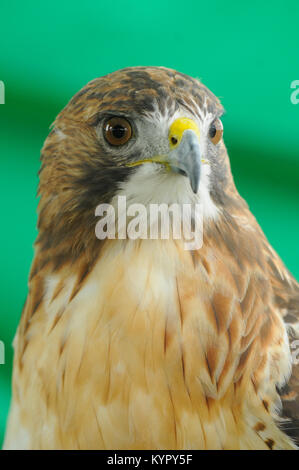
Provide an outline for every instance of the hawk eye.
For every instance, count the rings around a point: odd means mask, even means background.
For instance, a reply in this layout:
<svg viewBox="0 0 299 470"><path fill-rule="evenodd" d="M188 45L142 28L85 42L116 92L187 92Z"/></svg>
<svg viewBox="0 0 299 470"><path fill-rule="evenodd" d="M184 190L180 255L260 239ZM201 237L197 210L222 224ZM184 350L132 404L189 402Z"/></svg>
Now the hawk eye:
<svg viewBox="0 0 299 470"><path fill-rule="evenodd" d="M124 144L128 142L132 135L132 129L130 124L125 118L119 117L112 117L105 121L104 126L104 136L108 143L114 146L119 146Z"/></svg>
<svg viewBox="0 0 299 470"><path fill-rule="evenodd" d="M218 144L222 137L223 133L223 126L221 121L218 118L214 120L209 129L209 138L214 145Z"/></svg>

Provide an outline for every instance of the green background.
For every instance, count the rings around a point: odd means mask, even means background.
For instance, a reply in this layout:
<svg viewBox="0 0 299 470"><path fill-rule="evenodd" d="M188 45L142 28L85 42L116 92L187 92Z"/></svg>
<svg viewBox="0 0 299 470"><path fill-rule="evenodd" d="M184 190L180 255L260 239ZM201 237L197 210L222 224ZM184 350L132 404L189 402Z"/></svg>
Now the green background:
<svg viewBox="0 0 299 470"><path fill-rule="evenodd" d="M223 119L226 143L231 157L233 171L238 189L247 200L269 239L294 275L299 275L298 223L299 137L299 106L291 103L291 82L299 78L299 0L279 2L192 1L135 0L93 1L1 1L0 12L0 79L6 84L6 104L0 106L1 237L0 306L0 339L6 343L6 365L0 365L0 444L2 440L9 403L12 355L11 344L27 292L27 278L33 253L32 245L36 235L36 190L40 148L56 115L77 90L91 79L123 67L138 65L164 65L201 79L222 101L227 112Z"/></svg>

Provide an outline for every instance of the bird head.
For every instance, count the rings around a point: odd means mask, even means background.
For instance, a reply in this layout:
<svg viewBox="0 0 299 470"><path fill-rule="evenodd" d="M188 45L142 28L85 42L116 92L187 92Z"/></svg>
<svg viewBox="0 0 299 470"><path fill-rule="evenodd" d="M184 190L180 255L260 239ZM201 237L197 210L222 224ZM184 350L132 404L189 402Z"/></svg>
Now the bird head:
<svg viewBox="0 0 299 470"><path fill-rule="evenodd" d="M110 202L118 195L125 195L130 202L148 203L184 203L201 201L205 218L214 219L231 197L232 181L228 157L222 138L223 130L220 118L223 112L220 102L200 81L178 72L162 67L135 67L124 69L94 80L77 93L58 116L42 150L42 166L40 174L39 241L47 246L60 244L65 239L67 252L72 246L72 252L76 253L91 244L90 237L94 235L95 216L94 211L97 204Z"/></svg>

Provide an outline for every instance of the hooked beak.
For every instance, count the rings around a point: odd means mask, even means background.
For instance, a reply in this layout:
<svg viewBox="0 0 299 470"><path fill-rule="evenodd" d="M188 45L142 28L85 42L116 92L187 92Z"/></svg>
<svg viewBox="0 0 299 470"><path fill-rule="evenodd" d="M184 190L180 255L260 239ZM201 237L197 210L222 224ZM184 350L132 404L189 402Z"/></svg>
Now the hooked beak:
<svg viewBox="0 0 299 470"><path fill-rule="evenodd" d="M168 161L171 169L188 177L190 182L191 187L194 193L197 193L199 185L200 178L201 164L200 145L199 146L200 132L198 126L192 119L182 117L175 120L170 127L169 132L169 144L171 149Z"/></svg>
<svg viewBox="0 0 299 470"><path fill-rule="evenodd" d="M178 146L170 151L168 162L172 170L176 172L184 175L188 177L190 182L191 187L193 192L197 194L199 186L201 169L201 156L200 151L199 140L197 134L191 129L186 129L183 133L181 140Z"/></svg>
<svg viewBox="0 0 299 470"><path fill-rule="evenodd" d="M197 194L199 186L201 169L201 162L205 160L201 159L199 139L200 137L200 132L196 123L191 119L182 117L175 120L170 127L169 132L169 141L170 151L167 156L157 156L129 163L125 166L134 167L146 163L159 163L164 165L168 168L189 178L190 184L193 192Z"/></svg>

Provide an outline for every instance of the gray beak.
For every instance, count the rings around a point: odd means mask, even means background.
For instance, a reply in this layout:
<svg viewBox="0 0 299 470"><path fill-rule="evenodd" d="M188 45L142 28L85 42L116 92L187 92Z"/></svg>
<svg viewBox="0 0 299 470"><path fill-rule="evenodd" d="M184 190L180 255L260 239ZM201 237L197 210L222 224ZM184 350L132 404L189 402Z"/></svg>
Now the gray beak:
<svg viewBox="0 0 299 470"><path fill-rule="evenodd" d="M194 131L190 129L186 129L183 134L181 141L178 147L172 150L169 154L169 164L172 170L176 172L184 175L188 177L190 182L191 187L194 193L197 193L199 187L201 166L201 161L200 148L199 144L198 137Z"/></svg>

